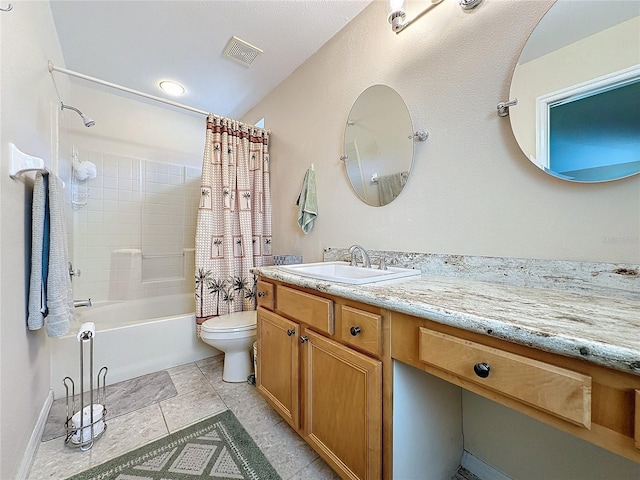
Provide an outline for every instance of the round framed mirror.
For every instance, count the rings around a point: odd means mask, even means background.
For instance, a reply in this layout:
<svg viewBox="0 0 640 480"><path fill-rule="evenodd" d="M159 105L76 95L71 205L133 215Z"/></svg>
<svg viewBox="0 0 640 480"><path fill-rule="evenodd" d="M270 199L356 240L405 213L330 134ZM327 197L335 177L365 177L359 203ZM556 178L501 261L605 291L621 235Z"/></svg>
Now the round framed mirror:
<svg viewBox="0 0 640 480"><path fill-rule="evenodd" d="M355 193L366 203L373 206L387 205L399 195L407 181L411 168L413 156L413 141L409 136L413 131L411 119L407 106L395 90L385 85L374 85L362 92L352 107L345 127L343 159L348 177Z"/></svg>
<svg viewBox="0 0 640 480"><path fill-rule="evenodd" d="M589 1L559 0L550 9L533 31L520 56L512 78L510 100L517 99L517 104L508 110L514 136L527 158L547 173L566 180L581 182L599 182L613 180L640 173L640 41L640 1Z"/></svg>

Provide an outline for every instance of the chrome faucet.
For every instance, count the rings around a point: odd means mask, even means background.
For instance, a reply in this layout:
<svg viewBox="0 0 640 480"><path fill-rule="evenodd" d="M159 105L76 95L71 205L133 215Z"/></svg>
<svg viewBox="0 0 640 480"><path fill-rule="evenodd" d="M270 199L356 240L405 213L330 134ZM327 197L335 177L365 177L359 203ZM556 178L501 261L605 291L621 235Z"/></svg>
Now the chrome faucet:
<svg viewBox="0 0 640 480"><path fill-rule="evenodd" d="M367 268L371 268L370 258L366 250L362 246L358 245L352 245L348 250L351 257L351 266L357 266L357 262L355 254L356 250L361 252L362 259L363 263L363 267Z"/></svg>
<svg viewBox="0 0 640 480"><path fill-rule="evenodd" d="M81 307L91 307L92 305L90 297L89 299L83 300L74 300L74 308Z"/></svg>

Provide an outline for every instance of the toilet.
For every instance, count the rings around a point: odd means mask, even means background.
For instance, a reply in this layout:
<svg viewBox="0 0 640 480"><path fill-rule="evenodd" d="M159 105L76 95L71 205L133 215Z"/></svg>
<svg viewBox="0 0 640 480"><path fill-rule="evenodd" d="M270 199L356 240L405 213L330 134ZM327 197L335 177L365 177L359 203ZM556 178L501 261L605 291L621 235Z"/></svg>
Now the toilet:
<svg viewBox="0 0 640 480"><path fill-rule="evenodd" d="M223 315L207 320L201 324L200 336L203 341L221 351L225 353L223 372L223 381L228 382L246 382L248 377L253 371L253 365L250 354L253 344L256 340L257 316L256 310L250 310Z"/></svg>

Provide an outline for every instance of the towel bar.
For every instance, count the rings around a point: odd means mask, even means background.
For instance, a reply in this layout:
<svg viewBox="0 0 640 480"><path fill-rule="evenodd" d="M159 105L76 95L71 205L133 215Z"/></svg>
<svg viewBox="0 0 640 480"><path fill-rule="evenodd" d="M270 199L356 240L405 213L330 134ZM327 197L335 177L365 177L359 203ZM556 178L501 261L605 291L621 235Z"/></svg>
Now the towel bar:
<svg viewBox="0 0 640 480"><path fill-rule="evenodd" d="M42 158L29 155L19 150L13 143L9 143L11 163L9 172L12 179L15 179L24 173L31 171L41 171L45 172L48 171Z"/></svg>

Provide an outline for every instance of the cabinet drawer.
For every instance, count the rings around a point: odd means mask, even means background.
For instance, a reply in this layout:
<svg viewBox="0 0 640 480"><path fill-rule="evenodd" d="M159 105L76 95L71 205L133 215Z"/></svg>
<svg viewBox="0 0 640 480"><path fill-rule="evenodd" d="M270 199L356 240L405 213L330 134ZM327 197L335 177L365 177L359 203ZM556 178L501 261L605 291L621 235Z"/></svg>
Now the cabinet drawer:
<svg viewBox="0 0 640 480"><path fill-rule="evenodd" d="M635 434L635 447L640 450L640 390L635 390L635 426L634 430Z"/></svg>
<svg viewBox="0 0 640 480"><path fill-rule="evenodd" d="M278 286L277 291L277 309L281 312L288 316L306 324L315 329L330 334L334 334L334 314L333 301L283 286Z"/></svg>
<svg viewBox="0 0 640 480"><path fill-rule="evenodd" d="M341 308L342 319L341 324L341 338L343 342L361 349L377 356L381 356L381 349L382 345L381 338L381 315L375 314L343 305Z"/></svg>
<svg viewBox="0 0 640 480"><path fill-rule="evenodd" d="M273 310L275 306L275 288L273 284L260 280L259 279L257 287L257 305L264 307L268 309Z"/></svg>
<svg viewBox="0 0 640 480"><path fill-rule="evenodd" d="M421 361L452 373L463 379L483 386L543 410L575 424L591 429L591 377L582 374L480 344L426 329L420 327L419 356ZM483 371L483 366L488 366L488 370Z"/></svg>

